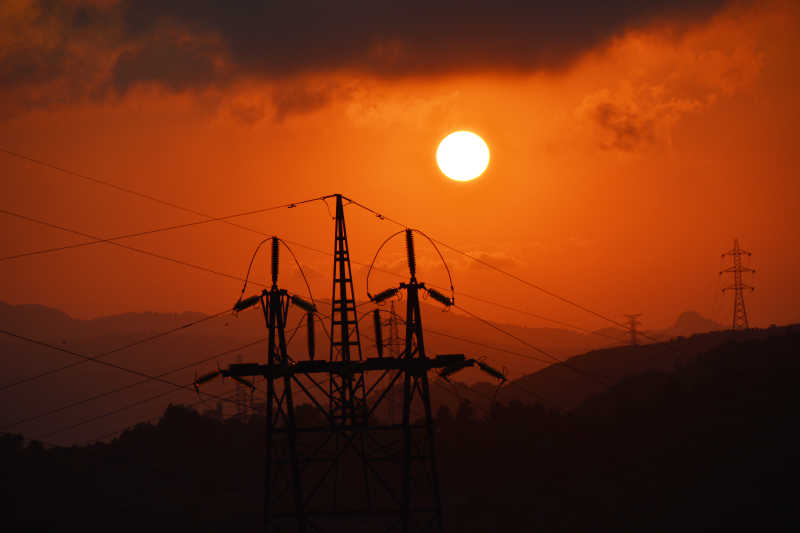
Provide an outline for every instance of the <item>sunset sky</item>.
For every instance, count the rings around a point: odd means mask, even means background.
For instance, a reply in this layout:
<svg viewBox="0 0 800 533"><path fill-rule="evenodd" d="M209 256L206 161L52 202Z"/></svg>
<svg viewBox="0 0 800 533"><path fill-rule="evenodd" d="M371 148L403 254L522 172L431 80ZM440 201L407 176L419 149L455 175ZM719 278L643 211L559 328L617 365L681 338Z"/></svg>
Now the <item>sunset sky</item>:
<svg viewBox="0 0 800 533"><path fill-rule="evenodd" d="M737 236L753 258L755 293L745 296L752 326L800 322L800 157L796 132L799 122L800 8L796 2L471 2L286 2L284 7L263 7L262 2L164 1L5 1L0 4L0 148L214 216L223 216L338 192L468 253L614 319L639 311L645 328L664 328L690 308L728 325L732 296L721 294L720 257ZM242 283L106 244L0 261L0 301L49 305L81 318L132 311L221 311L235 302ZM0 208L104 238L203 219L0 152ZM462 296L471 295L593 329L610 324L443 249L453 271L457 303L492 320L542 327L546 322ZM241 277L260 236L218 222L124 241L132 246ZM333 225L323 202L235 219L239 223L324 251L333 250ZM489 146L492 160L483 176L471 182L450 181L436 168L435 151L441 138L462 128L479 134ZM87 239L1 213L0 257L74 243ZM368 264L380 243L400 228L352 205L345 208L353 260ZM330 257L299 246L292 246L312 282L315 298L330 298ZM420 279L442 285L444 276L434 251L420 243ZM399 239L377 260L380 266L403 272ZM289 289L301 291L300 278L285 261L281 281ZM356 292L363 297L366 267L354 265ZM379 274L371 280L377 290L397 283L398 279Z"/></svg>

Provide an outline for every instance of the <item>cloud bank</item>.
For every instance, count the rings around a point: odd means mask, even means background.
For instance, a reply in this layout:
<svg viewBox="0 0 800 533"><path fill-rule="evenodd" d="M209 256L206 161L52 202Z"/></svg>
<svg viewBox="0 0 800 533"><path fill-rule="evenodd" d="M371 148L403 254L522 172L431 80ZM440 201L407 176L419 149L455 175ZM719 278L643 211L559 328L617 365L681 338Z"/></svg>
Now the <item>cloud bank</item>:
<svg viewBox="0 0 800 533"><path fill-rule="evenodd" d="M317 0L284 2L256 0L221 2L210 0L123 0L119 2L68 0L9 1L0 12L0 90L18 93L28 107L48 102L47 86L54 100L94 96L122 95L137 85L152 84L173 92L225 87L244 79L274 81L328 73L350 73L384 79L439 76L478 72L525 73L566 68L584 54L627 32L660 23L683 27L703 21L726 6L726 0L644 0L532 2L458 0L426 1L356 0L346 3ZM284 94L284 108L322 105L325 95L312 95L310 102L290 102Z"/></svg>

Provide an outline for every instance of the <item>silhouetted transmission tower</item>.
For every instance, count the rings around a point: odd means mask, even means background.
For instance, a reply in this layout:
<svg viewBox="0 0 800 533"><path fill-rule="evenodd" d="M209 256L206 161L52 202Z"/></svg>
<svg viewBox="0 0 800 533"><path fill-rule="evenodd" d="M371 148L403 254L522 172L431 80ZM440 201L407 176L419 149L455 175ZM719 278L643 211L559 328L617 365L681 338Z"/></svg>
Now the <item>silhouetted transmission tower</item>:
<svg viewBox="0 0 800 533"><path fill-rule="evenodd" d="M722 257L731 256L733 261L733 265L726 269L720 271L720 275L727 273L734 273L734 281L732 285L723 288L722 291L725 292L730 290L734 290L734 302L732 322L732 330L744 330L749 329L749 324L743 296L744 290L754 291L754 286L746 285L743 281L743 273L748 272L755 273L754 269L747 267L742 264L742 256L752 256L750 252L740 248L738 239L734 239L734 248L722 254Z"/></svg>
<svg viewBox="0 0 800 533"><path fill-rule="evenodd" d="M417 280L412 230L397 232L406 236L410 280L369 298L378 305L404 290L406 298L405 340L399 353L394 348L384 357L380 312L375 313L377 357L363 358L361 347L342 198L336 194L336 206L330 352L328 360L315 360L314 322L315 304L278 287L279 244L286 244L275 237L260 244L272 243L272 288L244 299L246 284L234 308L237 312L260 305L269 334L265 363L238 363L196 378L196 387L218 376L228 377L251 388L255 386L245 378L263 377L266 382L265 414L264 531L290 533L399 531L403 533L442 532L443 528L428 375L435 370L442 378L472 366L504 382L506 376L484 363L457 353L429 356L424 347L419 295L421 291L447 307L453 306L452 285L450 298ZM308 359L293 351L290 355L286 333L286 320L291 307L307 313ZM402 421L381 419L377 414L395 387L402 388ZM398 333L398 323L390 325L392 342ZM422 407L422 414L412 414L414 407ZM297 409L298 401L305 401L305 408Z"/></svg>
<svg viewBox="0 0 800 533"><path fill-rule="evenodd" d="M641 325L641 322L636 319L641 315L641 313L637 314L630 314L624 315L629 319L628 322L630 341L630 346L637 346L638 342L637 333L638 333L637 326Z"/></svg>

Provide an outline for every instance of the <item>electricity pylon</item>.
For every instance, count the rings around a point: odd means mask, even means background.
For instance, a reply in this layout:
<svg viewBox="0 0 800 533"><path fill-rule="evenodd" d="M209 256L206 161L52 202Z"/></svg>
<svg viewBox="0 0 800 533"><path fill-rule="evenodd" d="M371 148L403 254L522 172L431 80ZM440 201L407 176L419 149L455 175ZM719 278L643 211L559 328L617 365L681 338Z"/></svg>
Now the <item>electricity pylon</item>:
<svg viewBox="0 0 800 533"><path fill-rule="evenodd" d="M734 281L732 285L722 288L723 292L734 290L734 301L731 330L746 330L750 328L743 295L744 290L754 291L754 287L743 282L743 274L747 272L755 274L755 270L742 264L742 256L752 256L750 252L740 248L738 238L736 238L732 249L722 254L722 257L728 256L732 257L733 265L726 269L722 270L719 274L730 273L734 273Z"/></svg>
<svg viewBox="0 0 800 533"><path fill-rule="evenodd" d="M399 321L398 316L395 311L394 300L390 301L389 317L382 324L388 327L388 335L382 344L388 349L388 355L391 357L398 355L405 342L401 337L399 331Z"/></svg>
<svg viewBox="0 0 800 533"><path fill-rule="evenodd" d="M331 339L329 360L347 363L354 359L361 360L362 356L358 324L346 227L343 209L342 196L337 194L336 201L334 248L333 283L331 306ZM330 411L335 420L344 426L364 424L367 411L365 382L363 372L341 374L331 373L329 380L329 393Z"/></svg>
<svg viewBox="0 0 800 533"><path fill-rule="evenodd" d="M638 346L637 330L637 326L643 324L636 319L643 314L639 313L637 314L629 314L625 315L628 319L628 324L630 339L630 346Z"/></svg>
<svg viewBox="0 0 800 533"><path fill-rule="evenodd" d="M266 364L253 363L235 364L195 379L196 387L219 375L253 386L245 377L260 376L266 380L266 443L264 501L264 528L266 532L299 533L346 531L350 533L396 531L398 524L403 532L442 531L441 508L427 373L435 370L443 377L468 367L476 367L503 381L505 376L484 363L457 353L428 357L424 348L418 292L422 291L446 306L452 305L452 299L416 281L413 241L407 231L410 280L371 298L376 304L404 290L407 296L406 336L403 352L387 357L362 358L341 194L336 196L336 219L330 360L314 360L313 321L316 306L277 287L279 238L272 238L272 288L237 302L233 309L239 311L261 304L269 335ZM309 358L305 360L288 353L285 329L290 304L306 312L309 335ZM380 421L376 414L395 386L403 388L403 421ZM423 403L423 420L411 419L413 402ZM298 399L305 400L307 409L297 410ZM366 388L366 375L375 376Z"/></svg>
<svg viewBox="0 0 800 533"><path fill-rule="evenodd" d="M252 386L248 387L244 381L237 381L235 387L235 393L234 400L236 407L236 418L241 421L246 421L250 415L252 410ZM237 357L237 363L242 364L242 357L240 353Z"/></svg>

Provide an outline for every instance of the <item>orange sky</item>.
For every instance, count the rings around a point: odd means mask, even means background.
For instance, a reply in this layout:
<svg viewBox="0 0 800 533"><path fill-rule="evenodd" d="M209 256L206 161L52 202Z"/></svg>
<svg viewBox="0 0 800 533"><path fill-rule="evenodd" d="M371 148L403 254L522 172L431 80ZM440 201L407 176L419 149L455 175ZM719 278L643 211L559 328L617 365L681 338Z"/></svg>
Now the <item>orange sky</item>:
<svg viewBox="0 0 800 533"><path fill-rule="evenodd" d="M0 146L217 216L340 192L442 240L620 321L626 313L641 312L645 329L668 326L681 311L693 309L724 323L729 321L730 297L720 294L720 253L731 247L734 236L753 254L755 294L746 296L752 324L800 322L800 278L800 186L795 128L800 121L796 64L800 64L800 11L792 2L736 3L688 24L658 18L620 29L556 65L492 68L474 46L475 68L463 57L452 70L399 69L395 75L366 64L345 62L276 75L240 73L222 82L180 87L160 80L134 83L122 90L75 87L78 79L98 76L130 43L105 50L103 37L77 39L69 48L68 72L37 81L0 80ZM232 305L239 293L240 283L105 245L0 262L0 299L13 303L42 303L82 318L138 310L216 312ZM191 221L198 218L0 154L1 208L106 237ZM609 324L448 252L459 303L491 319L538 326L546 323L458 296L467 293L595 329ZM131 245L241 276L259 237L219 223L128 241ZM445 179L435 166L437 141L456 128L474 130L488 142L493 160L484 176L468 184ZM330 250L333 229L323 204L247 217L240 222L309 246ZM77 237L3 215L2 256L82 241ZM24 43L43 46L55 38L48 26L29 25L33 3L14 1L0 10L5 57ZM382 240L398 228L350 206L347 212L353 258L367 263ZM329 297L330 257L295 247L319 297ZM429 250L421 246L422 279L441 284L442 274ZM383 266L398 261L399 246L381 259ZM364 293L364 269L357 267L356 292ZM301 288L286 264L285 286ZM376 286L395 284L395 279L375 277Z"/></svg>

